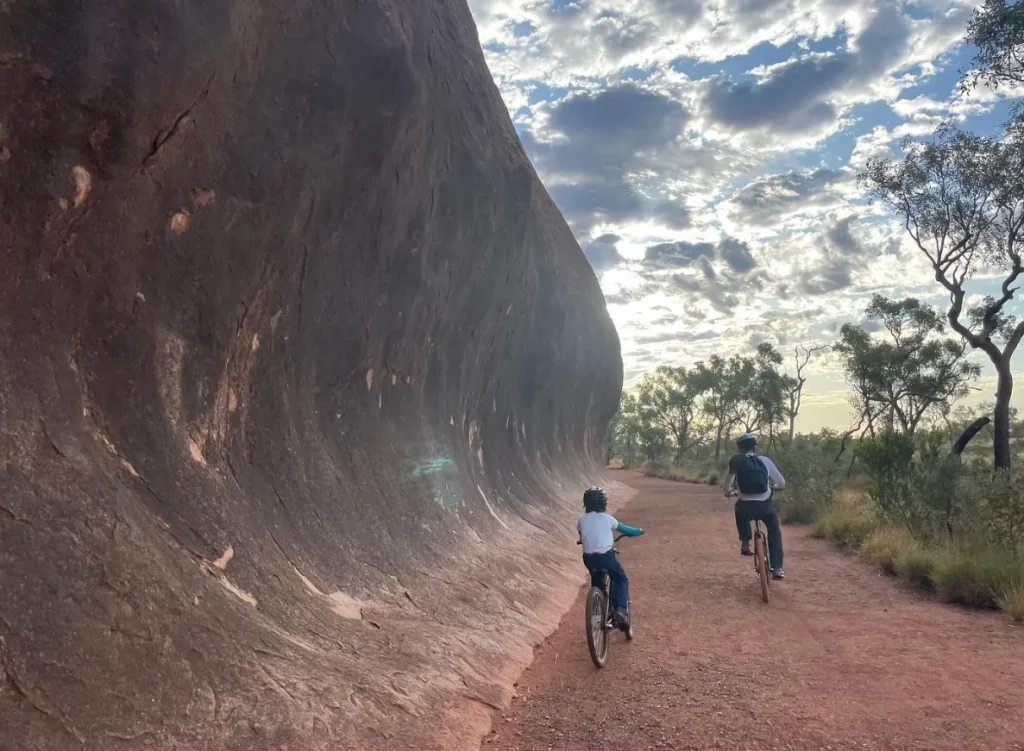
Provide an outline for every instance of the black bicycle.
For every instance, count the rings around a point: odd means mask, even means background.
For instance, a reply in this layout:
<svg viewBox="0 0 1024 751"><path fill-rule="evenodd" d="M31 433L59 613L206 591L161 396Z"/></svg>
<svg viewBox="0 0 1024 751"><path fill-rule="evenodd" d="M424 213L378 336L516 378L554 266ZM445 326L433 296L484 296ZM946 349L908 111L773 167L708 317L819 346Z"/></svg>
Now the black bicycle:
<svg viewBox="0 0 1024 751"><path fill-rule="evenodd" d="M608 658L612 633L616 628L613 622L610 600L610 577L607 571L603 570L597 573L602 583L600 587L592 585L588 592L586 602L586 632L589 651L593 661L598 668L604 667ZM634 637L632 616L629 602L627 598L627 625L622 629L628 641ZM615 543L625 535L620 535L614 538ZM618 549L613 547L612 551L618 555Z"/></svg>

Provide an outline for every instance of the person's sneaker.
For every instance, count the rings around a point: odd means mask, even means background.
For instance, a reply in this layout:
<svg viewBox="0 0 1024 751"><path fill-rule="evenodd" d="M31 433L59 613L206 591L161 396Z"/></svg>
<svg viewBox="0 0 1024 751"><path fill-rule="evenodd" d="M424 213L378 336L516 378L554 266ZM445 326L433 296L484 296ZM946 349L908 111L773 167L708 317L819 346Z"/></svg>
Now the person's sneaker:
<svg viewBox="0 0 1024 751"><path fill-rule="evenodd" d="M785 578L784 571L780 568L778 569L773 569L771 572L773 580L781 580Z"/></svg>
<svg viewBox="0 0 1024 751"><path fill-rule="evenodd" d="M749 556L753 555L751 548L750 542L741 542L741 548L740 553L745 556Z"/></svg>
<svg viewBox="0 0 1024 751"><path fill-rule="evenodd" d="M628 615L626 611L620 607L614 610L612 618L613 625L617 628L624 629L628 627Z"/></svg>

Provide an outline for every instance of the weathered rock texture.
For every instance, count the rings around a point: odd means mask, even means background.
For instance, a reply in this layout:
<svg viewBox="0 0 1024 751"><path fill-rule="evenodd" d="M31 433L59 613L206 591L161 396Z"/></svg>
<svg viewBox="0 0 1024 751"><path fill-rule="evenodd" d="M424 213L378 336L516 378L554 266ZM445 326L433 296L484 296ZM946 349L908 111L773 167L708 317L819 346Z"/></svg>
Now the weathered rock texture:
<svg viewBox="0 0 1024 751"><path fill-rule="evenodd" d="M581 580L570 528L581 482L589 481L621 383L618 343L594 275L525 157L484 62L465 0L148 0L0 0L0 666L0 748L22 750L453 748L472 741L486 706L506 699L510 679Z"/></svg>

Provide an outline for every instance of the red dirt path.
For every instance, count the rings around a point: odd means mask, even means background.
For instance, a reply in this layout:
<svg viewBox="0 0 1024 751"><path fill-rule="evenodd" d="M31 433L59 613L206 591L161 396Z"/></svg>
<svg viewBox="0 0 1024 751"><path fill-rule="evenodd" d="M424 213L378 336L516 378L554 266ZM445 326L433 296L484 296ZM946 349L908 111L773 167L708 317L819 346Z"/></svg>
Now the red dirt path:
<svg viewBox="0 0 1024 751"><path fill-rule="evenodd" d="M484 751L684 749L936 749L993 751L1024 748L1024 630L1000 615L959 609L928 600L796 528L785 528L787 581L772 584L772 602L762 605L751 559L740 557L729 506L716 489L623 475L640 493L618 516L628 523L645 527L646 536L620 542L621 558L630 577L637 636L631 645L616 635L607 667L598 671L589 660L583 629L583 597L579 597L556 633L538 650L533 664L522 677L511 710L494 716L494 731L483 743Z"/></svg>

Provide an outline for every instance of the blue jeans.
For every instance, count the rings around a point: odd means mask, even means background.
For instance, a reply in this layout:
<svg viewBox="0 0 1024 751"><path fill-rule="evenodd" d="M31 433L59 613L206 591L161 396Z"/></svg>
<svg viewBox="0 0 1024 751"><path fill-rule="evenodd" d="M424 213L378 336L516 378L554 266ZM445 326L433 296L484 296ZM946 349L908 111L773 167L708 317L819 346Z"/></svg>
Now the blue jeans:
<svg viewBox="0 0 1024 751"><path fill-rule="evenodd" d="M604 553L583 555L583 562L591 574L592 585L600 588L604 585L600 574L602 570L607 572L610 578L610 599L612 607L618 609L626 609L628 602L628 578L617 557L613 550Z"/></svg>
<svg viewBox="0 0 1024 751"><path fill-rule="evenodd" d="M735 505L735 515L738 532L741 542L750 543L752 537L751 522L756 519L761 521L766 525L769 551L769 565L774 570L781 569L783 564L783 545L779 517L772 498L765 501L750 501L738 500Z"/></svg>

